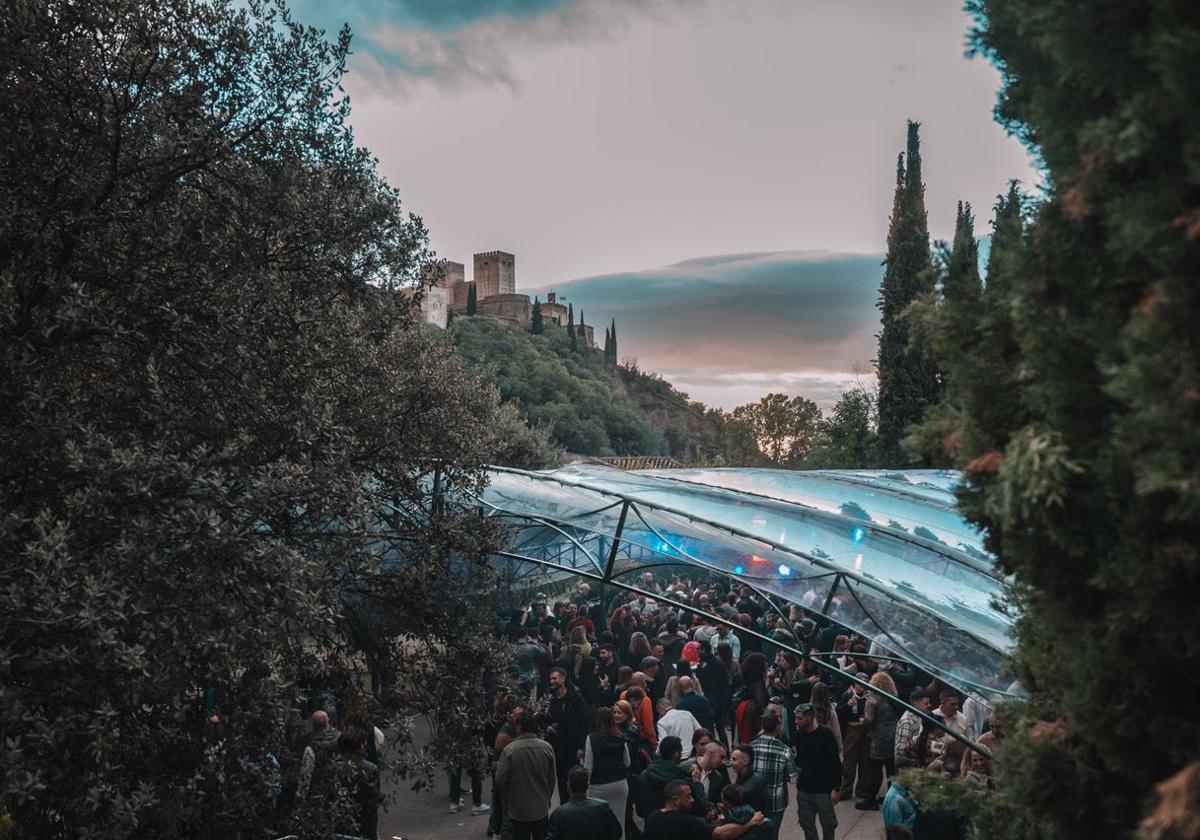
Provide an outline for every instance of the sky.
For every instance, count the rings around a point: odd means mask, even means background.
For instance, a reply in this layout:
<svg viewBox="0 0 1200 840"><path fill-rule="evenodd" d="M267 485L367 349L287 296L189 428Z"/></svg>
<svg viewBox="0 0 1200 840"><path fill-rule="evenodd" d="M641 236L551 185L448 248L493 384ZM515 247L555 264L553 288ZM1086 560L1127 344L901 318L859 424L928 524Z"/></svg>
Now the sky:
<svg viewBox="0 0 1200 840"><path fill-rule="evenodd" d="M474 252L501 249L515 254L518 292L565 295L596 326L617 318L620 353L665 376L697 399L728 408L776 391L807 396L827 407L846 387L871 386L878 316L875 305L896 166L909 117L920 122L931 235L949 238L958 199L972 203L982 235L996 197L1014 177L1032 191L1040 181L1030 155L991 118L999 77L985 61L964 56L969 21L958 2L930 0L293 0L296 19L334 31L344 21L354 32L347 79L354 130L411 211L423 217L438 255L470 266Z"/></svg>

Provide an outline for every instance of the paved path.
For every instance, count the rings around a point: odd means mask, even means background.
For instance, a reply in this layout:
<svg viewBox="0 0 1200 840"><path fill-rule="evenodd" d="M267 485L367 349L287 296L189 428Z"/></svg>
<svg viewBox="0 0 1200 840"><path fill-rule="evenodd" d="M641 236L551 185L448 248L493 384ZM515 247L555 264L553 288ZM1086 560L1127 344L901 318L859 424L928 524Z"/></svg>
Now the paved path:
<svg viewBox="0 0 1200 840"><path fill-rule="evenodd" d="M454 816L448 812L448 791L443 774L436 791L412 792L407 784L394 790L396 799L387 812L381 814L379 836L383 840L391 840L397 836L415 840L486 840L488 817L470 815L470 795L468 790L466 797L468 807ZM852 802L842 802L837 807L839 824L836 834L837 840L883 840L882 822L879 812L856 811ZM793 806L787 811L779 840L803 840ZM484 801L490 803L490 783L485 780ZM463 781L469 785L465 773Z"/></svg>

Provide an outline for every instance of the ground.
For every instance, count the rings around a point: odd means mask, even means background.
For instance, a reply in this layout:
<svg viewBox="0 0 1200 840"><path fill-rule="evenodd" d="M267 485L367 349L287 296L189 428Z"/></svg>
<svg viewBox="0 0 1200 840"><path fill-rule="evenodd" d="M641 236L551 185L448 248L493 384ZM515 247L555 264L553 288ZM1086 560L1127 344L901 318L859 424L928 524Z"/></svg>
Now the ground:
<svg viewBox="0 0 1200 840"><path fill-rule="evenodd" d="M412 792L409 782L395 789L396 800L380 818L379 839L386 840L401 837L411 840L486 840L488 816L471 816L469 788L466 795L467 807L456 815L448 812L448 788L443 774L435 791ZM852 801L837 805L839 824L836 835L837 840L881 840L884 831L879 811L866 812L856 810ZM796 813L793 805L787 810L779 840L802 840L803 835L796 820ZM491 791L490 782L485 780L484 801L490 803ZM463 781L469 787L469 779L464 775Z"/></svg>

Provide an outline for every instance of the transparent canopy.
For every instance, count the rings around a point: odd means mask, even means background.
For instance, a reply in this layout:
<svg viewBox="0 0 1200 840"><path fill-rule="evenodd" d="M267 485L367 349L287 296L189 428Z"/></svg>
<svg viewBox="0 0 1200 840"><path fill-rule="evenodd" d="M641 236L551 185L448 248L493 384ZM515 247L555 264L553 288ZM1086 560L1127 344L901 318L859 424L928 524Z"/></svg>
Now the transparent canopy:
<svg viewBox="0 0 1200 840"><path fill-rule="evenodd" d="M640 573L665 565L702 568L827 617L874 640L873 652L882 648L990 702L1005 694L1012 679L1004 674L1003 658L1011 647L1011 618L999 606L1005 585L977 530L957 513L953 490L959 474L945 471L794 471L759 469L683 469L628 472L597 465L575 465L544 473L496 468L480 500L488 514L511 524L509 544L496 561L538 576L582 575L636 587Z"/></svg>

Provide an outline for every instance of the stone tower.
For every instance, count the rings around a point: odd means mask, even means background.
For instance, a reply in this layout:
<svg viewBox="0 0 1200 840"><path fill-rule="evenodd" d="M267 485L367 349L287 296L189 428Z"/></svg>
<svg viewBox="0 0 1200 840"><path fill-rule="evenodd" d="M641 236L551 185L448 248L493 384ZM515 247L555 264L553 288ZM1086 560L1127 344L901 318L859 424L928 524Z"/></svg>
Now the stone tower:
<svg viewBox="0 0 1200 840"><path fill-rule="evenodd" d="M477 289L477 299L481 301L492 296L515 293L515 255L501 251L491 251L474 254L474 279Z"/></svg>

